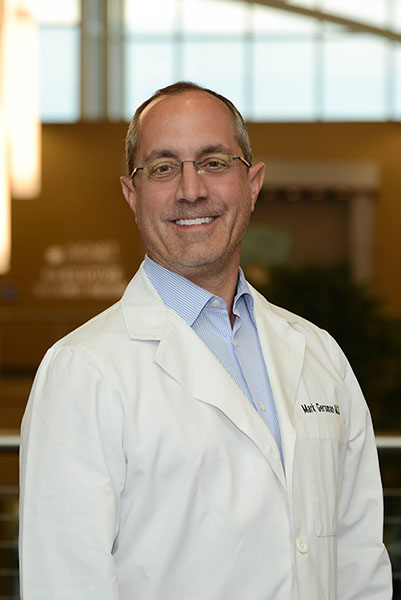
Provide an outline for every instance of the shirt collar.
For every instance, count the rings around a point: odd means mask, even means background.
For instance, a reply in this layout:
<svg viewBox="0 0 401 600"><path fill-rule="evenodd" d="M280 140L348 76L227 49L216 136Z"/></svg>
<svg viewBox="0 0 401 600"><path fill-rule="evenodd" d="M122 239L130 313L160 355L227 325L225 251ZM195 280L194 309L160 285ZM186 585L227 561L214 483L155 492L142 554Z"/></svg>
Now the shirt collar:
<svg viewBox="0 0 401 600"><path fill-rule="evenodd" d="M202 311L212 298L218 298L210 292L198 286L189 280L175 272L168 269L156 262L147 255L145 255L144 268L146 274L163 301L169 308L174 310L191 327ZM253 307L253 299L241 268L239 268L239 274L236 294L234 300L234 312L240 311L240 299L244 299L252 319L254 322Z"/></svg>

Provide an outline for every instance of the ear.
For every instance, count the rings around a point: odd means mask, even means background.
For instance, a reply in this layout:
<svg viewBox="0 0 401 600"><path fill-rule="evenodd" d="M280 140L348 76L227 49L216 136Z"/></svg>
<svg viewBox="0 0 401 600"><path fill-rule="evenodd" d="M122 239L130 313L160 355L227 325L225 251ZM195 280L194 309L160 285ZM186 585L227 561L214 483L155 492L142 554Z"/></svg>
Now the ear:
<svg viewBox="0 0 401 600"><path fill-rule="evenodd" d="M253 211L261 188L263 184L265 171L265 164L260 162L256 164L249 168L249 179L251 190L252 207L252 211Z"/></svg>
<svg viewBox="0 0 401 600"><path fill-rule="evenodd" d="M131 209L135 215L136 207L136 191L131 179L126 176L121 176L120 181L122 189L123 194L127 202Z"/></svg>

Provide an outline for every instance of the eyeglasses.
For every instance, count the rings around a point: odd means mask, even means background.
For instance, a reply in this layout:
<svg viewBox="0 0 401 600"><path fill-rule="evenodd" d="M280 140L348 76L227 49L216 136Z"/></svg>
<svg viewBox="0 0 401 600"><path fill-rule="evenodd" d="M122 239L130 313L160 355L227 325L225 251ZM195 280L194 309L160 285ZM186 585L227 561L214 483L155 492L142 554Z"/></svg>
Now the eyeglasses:
<svg viewBox="0 0 401 600"><path fill-rule="evenodd" d="M228 172L233 165L235 160L239 160L249 168L252 166L246 159L240 156L233 156L223 153L216 153L198 160L186 160L180 161L169 158L159 158L145 162L143 166L134 168L130 175L131 179L141 170L148 179L159 182L167 182L172 181L178 177L178 175L182 175L184 164L188 162L193 163L195 169L198 175L212 178L223 175Z"/></svg>

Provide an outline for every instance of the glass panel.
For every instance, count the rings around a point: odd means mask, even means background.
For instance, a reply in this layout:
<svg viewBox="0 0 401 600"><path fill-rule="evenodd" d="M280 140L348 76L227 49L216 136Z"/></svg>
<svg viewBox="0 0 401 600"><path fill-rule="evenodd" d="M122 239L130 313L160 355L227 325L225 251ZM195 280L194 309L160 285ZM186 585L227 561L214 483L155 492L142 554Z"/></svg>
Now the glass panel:
<svg viewBox="0 0 401 600"><path fill-rule="evenodd" d="M379 27L387 24L386 0L321 0L321 10L327 12L331 12L339 16L371 24Z"/></svg>
<svg viewBox="0 0 401 600"><path fill-rule="evenodd" d="M386 42L372 37L357 35L340 38L342 39L326 41L324 49L324 66L323 70L324 84L324 117L328 119L365 120L380 120L386 118L385 91Z"/></svg>
<svg viewBox="0 0 401 600"><path fill-rule="evenodd" d="M282 120L309 119L313 118L314 106L314 45L312 41L287 42L269 41L267 42L256 42L255 47L254 70L253 78L254 94L253 119L258 120Z"/></svg>
<svg viewBox="0 0 401 600"><path fill-rule="evenodd" d="M153 32L159 32L170 33L175 29L176 21L177 4L176 0L148 0L144 2L140 2L137 0L125 0L124 5L124 21L126 26L129 31L138 33Z"/></svg>
<svg viewBox="0 0 401 600"><path fill-rule="evenodd" d="M24 4L31 13L34 14L41 24L54 24L75 25L79 23L81 17L80 12L80 0L63 0L62 2L53 0L24 0Z"/></svg>
<svg viewBox="0 0 401 600"><path fill-rule="evenodd" d="M401 31L401 0L394 0L394 11L393 28L398 31Z"/></svg>
<svg viewBox="0 0 401 600"><path fill-rule="evenodd" d="M127 43L126 48L125 75L124 80L126 84L124 104L124 117L128 120L132 119L133 114L138 106L158 89L174 82L176 78L174 76L174 46L172 41L165 42L131 42Z"/></svg>
<svg viewBox="0 0 401 600"><path fill-rule="evenodd" d="M291 4L296 6L300 6L306 8L312 9L316 8L316 6L317 0L288 0L286 4Z"/></svg>
<svg viewBox="0 0 401 600"><path fill-rule="evenodd" d="M204 42L194 42L188 41L183 43L183 77L218 92L227 97L235 104L240 112L244 111L243 92L243 74L244 46L242 42L214 42L205 40Z"/></svg>
<svg viewBox="0 0 401 600"><path fill-rule="evenodd" d="M397 44L395 52L395 80L394 84L395 90L395 101L394 103L395 107L395 111L394 118L401 121L401 45Z"/></svg>
<svg viewBox="0 0 401 600"><path fill-rule="evenodd" d="M317 27L317 22L315 19L276 9L259 6L253 6L252 17L253 30L257 33L313 33Z"/></svg>
<svg viewBox="0 0 401 600"><path fill-rule="evenodd" d="M40 35L40 81L41 97L40 106L42 122L68 122L78 120L80 116L80 42L79 28L52 27L52 28L41 28Z"/></svg>
<svg viewBox="0 0 401 600"><path fill-rule="evenodd" d="M214 0L186 0L182 4L182 27L185 33L201 32L209 34L217 33L238 33L243 32L246 26L247 7L247 3L238 1Z"/></svg>
<svg viewBox="0 0 401 600"><path fill-rule="evenodd" d="M333 23L328 21L323 21L321 26L321 30L323 35L325 39L334 38L334 39L338 38L338 36L344 35L344 27L338 24Z"/></svg>

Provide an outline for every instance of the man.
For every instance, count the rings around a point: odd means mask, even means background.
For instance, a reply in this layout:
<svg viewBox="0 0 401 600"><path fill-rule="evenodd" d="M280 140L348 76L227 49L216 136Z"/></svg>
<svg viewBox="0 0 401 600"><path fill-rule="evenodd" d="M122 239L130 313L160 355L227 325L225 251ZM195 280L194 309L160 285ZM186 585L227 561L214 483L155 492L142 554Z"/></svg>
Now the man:
<svg viewBox="0 0 401 600"><path fill-rule="evenodd" d="M227 99L189 83L179 83L158 92L137 110L127 135L127 158L130 177L122 177L122 187L149 252L144 263L129 285L121 301L56 344L45 357L37 375L22 426L20 559L22 598L28 600L390 600L392 573L382 539L382 494L374 439L369 413L354 376L343 354L327 333L283 309L272 306L247 284L239 267L241 242L263 181L264 165L251 165L249 142L241 116Z"/></svg>

